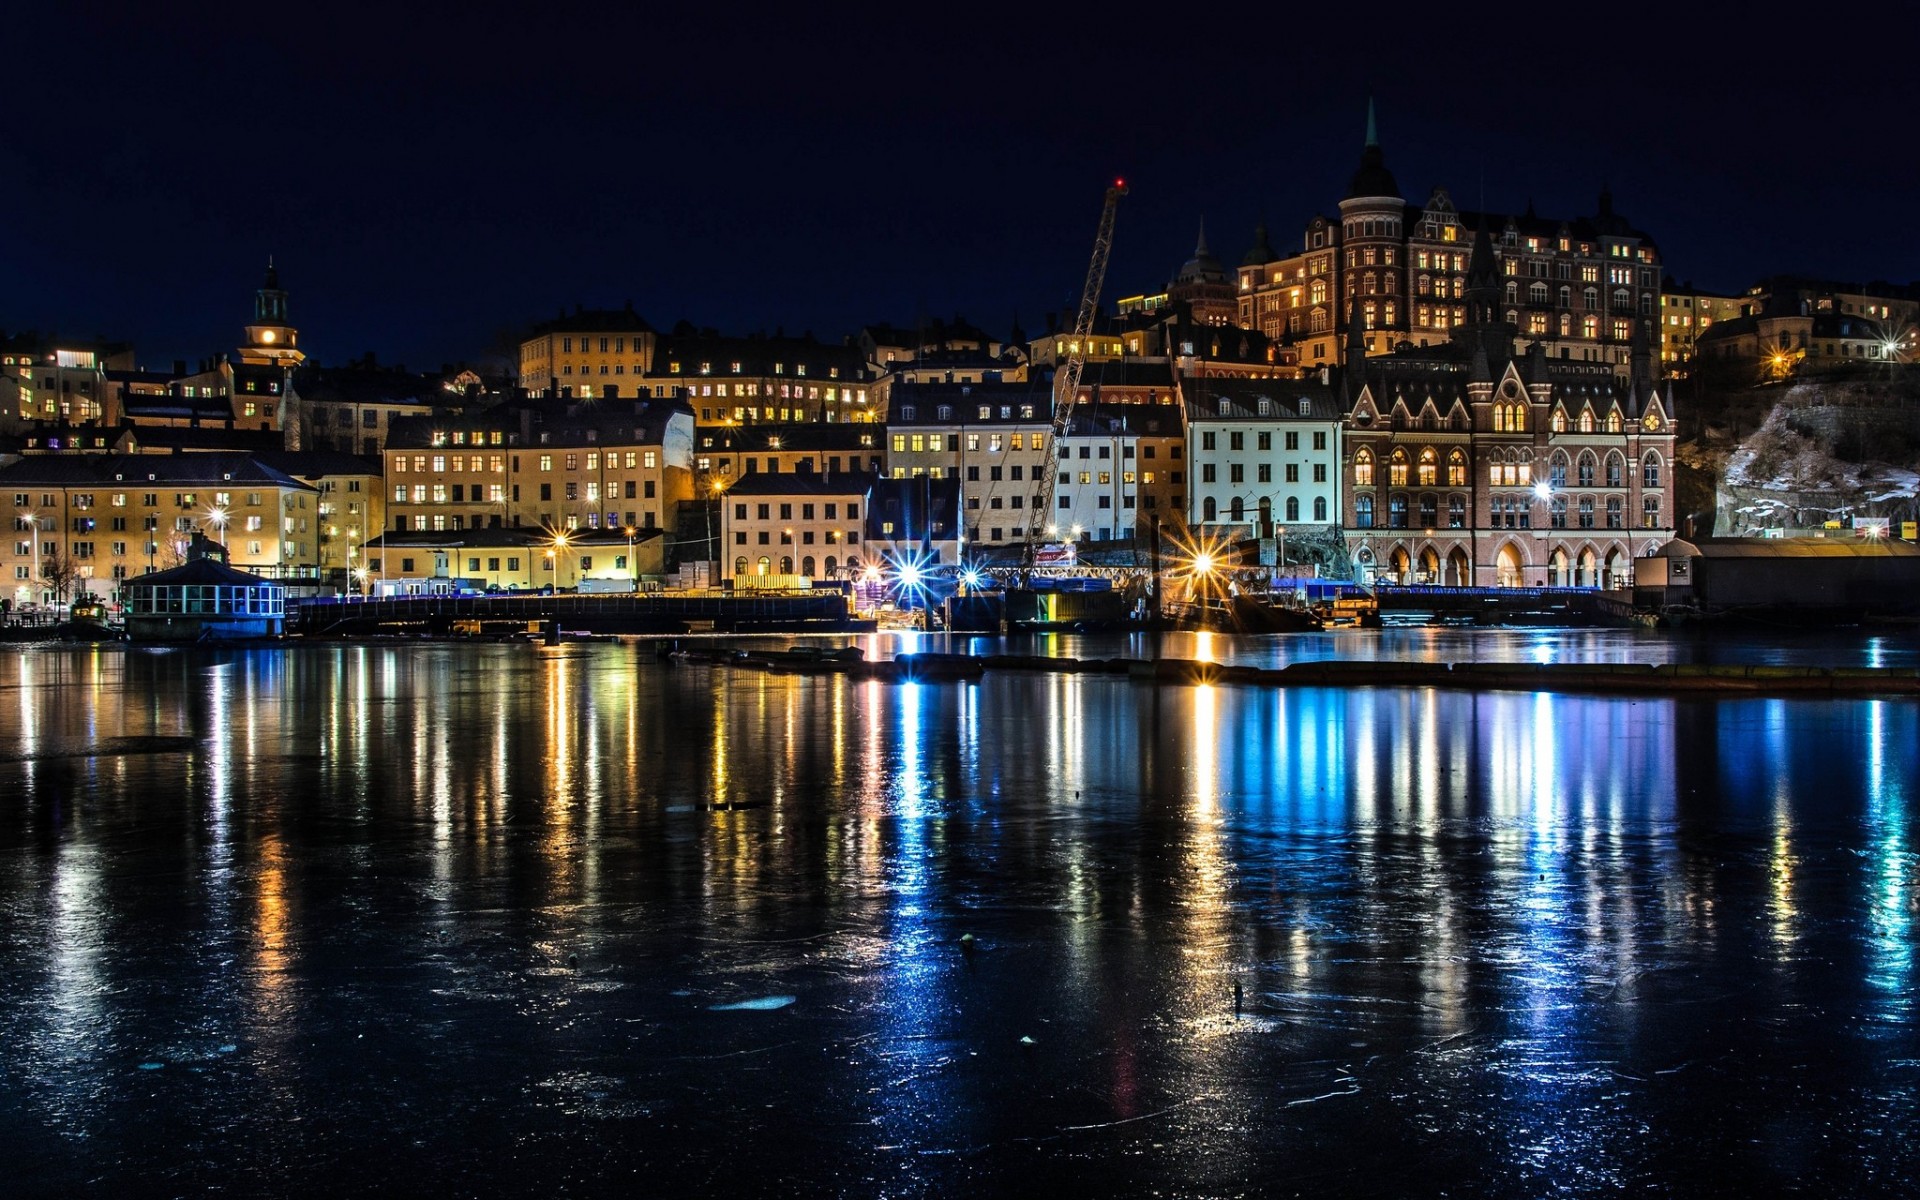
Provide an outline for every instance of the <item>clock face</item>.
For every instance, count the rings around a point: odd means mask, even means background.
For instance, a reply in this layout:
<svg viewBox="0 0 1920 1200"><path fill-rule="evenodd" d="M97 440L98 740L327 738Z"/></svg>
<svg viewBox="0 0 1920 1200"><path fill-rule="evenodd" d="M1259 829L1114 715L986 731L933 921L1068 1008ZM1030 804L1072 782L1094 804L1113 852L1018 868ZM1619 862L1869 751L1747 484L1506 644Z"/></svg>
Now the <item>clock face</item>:
<svg viewBox="0 0 1920 1200"><path fill-rule="evenodd" d="M265 343L272 343L276 341L277 335L275 331L271 330L264 330L261 335L261 340Z"/></svg>

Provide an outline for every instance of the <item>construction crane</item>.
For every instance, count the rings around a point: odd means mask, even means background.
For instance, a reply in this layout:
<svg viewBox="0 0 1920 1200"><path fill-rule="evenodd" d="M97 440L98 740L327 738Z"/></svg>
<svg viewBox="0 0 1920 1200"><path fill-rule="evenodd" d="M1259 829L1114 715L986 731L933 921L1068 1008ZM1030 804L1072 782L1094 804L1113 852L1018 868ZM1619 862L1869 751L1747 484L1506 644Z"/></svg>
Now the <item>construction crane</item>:
<svg viewBox="0 0 1920 1200"><path fill-rule="evenodd" d="M1035 497L1037 510L1028 528L1023 565L1034 567L1042 529L1055 518L1055 491L1062 454L1062 440L1068 433L1085 361L1085 352L1097 313L1110 255L1118 203L1130 190L1123 179L1116 179L1107 190L1090 263L1075 322L1067 342L1067 362L1056 370L1054 382L1054 411L1051 436L1043 469L1042 485Z"/></svg>

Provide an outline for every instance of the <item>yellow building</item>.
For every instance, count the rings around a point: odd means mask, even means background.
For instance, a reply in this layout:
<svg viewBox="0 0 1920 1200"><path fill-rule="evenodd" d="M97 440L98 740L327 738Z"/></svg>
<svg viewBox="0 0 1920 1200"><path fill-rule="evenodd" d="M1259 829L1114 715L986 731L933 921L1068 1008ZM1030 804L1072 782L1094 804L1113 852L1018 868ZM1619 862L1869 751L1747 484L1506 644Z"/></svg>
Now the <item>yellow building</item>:
<svg viewBox="0 0 1920 1200"><path fill-rule="evenodd" d="M571 315L564 313L554 320L536 325L532 335L520 344L519 386L531 394L556 395L569 388L575 397L586 399L611 395L628 396L645 395L640 382L653 368L657 334L629 305L619 310L586 310L578 306Z"/></svg>
<svg viewBox="0 0 1920 1200"><path fill-rule="evenodd" d="M1680 377L1686 375L1686 366L1696 357L1698 338L1715 323L1747 315L1754 311L1752 297L1721 294L1697 289L1668 280L1661 290L1659 323L1662 362L1667 373Z"/></svg>
<svg viewBox="0 0 1920 1200"><path fill-rule="evenodd" d="M474 417L418 417L394 422L383 458L388 526L395 532L448 532L480 528L527 527L560 530L607 528L674 528L681 506L692 498L693 420L685 406L671 401L602 402L542 412L490 413Z"/></svg>
<svg viewBox="0 0 1920 1200"><path fill-rule="evenodd" d="M506 527L446 532L418 531L382 533L367 545L365 567L352 575L353 583L363 595L401 595L456 591L519 591L536 590L630 592L659 579L664 570L666 536L661 529L605 529L568 532Z"/></svg>
<svg viewBox="0 0 1920 1200"><path fill-rule="evenodd" d="M0 545L0 575L7 596L17 604L51 602L55 588L69 595L75 587L109 598L120 581L182 564L194 531L225 544L233 567L270 578L312 578L316 567L319 496L315 489L247 454L202 453L167 456L133 455L34 455L0 468L0 518L9 521L13 536Z"/></svg>

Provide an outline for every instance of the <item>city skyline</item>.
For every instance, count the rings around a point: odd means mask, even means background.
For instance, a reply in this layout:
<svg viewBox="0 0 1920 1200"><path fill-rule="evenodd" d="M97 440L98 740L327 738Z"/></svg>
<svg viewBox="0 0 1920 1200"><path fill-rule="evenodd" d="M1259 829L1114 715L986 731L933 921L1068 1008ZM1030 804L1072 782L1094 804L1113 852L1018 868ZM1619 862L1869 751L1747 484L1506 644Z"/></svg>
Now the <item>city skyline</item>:
<svg viewBox="0 0 1920 1200"><path fill-rule="evenodd" d="M29 87L11 140L25 183L0 199L0 218L25 235L0 251L0 328L132 341L145 365L225 350L268 255L281 265L310 354L337 365L370 351L421 370L481 357L561 308L633 306L658 329L684 319L734 332L781 328L835 342L865 324L963 316L997 333L1068 307L1081 275L1104 180L1123 172L1135 186L1122 215L1106 299L1157 288L1174 275L1204 217L1215 252L1232 268L1263 219L1283 253L1312 216L1332 211L1360 147L1367 97L1378 98L1381 140L1409 202L1445 186L1462 208L1590 214L1602 187L1655 239L1674 278L1731 291L1781 271L1855 280L1920 278L1920 256L1893 232L1916 169L1897 155L1819 155L1811 147L1897 117L1896 75L1873 67L1882 38L1837 62L1799 41L1793 87L1766 88L1791 49L1764 42L1613 67L1621 80L1553 104L1552 83L1514 89L1527 41L1461 35L1369 47L1360 60L1297 51L1281 71L1208 55L1233 29L1208 30L1183 57L1145 38L1063 20L1062 34L853 21L837 27L768 20L729 38L685 15L653 19L596 14L571 37L557 15L516 60L499 58L510 39L490 25L384 24L371 37L271 16L189 24L97 9L27 16L22 30L35 45L84 47L89 87ZM1660 27L1675 47L1704 45L1706 30L1671 16ZM617 68L620 45L652 51ZM1589 33L1597 63L1615 37ZM1534 25L1538 42L1571 34Z"/></svg>

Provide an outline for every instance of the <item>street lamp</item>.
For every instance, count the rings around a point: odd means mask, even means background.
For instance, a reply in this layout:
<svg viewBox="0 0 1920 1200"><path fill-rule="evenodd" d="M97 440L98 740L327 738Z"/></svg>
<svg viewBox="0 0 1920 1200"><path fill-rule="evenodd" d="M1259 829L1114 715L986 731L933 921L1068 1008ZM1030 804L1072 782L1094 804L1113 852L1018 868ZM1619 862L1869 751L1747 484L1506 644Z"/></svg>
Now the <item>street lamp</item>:
<svg viewBox="0 0 1920 1200"><path fill-rule="evenodd" d="M227 512L222 508L216 507L210 510L209 517L216 528L220 543L225 550L226 544L224 536L224 531L227 520Z"/></svg>
<svg viewBox="0 0 1920 1200"><path fill-rule="evenodd" d="M632 526L626 526L625 532L627 536L628 554L628 564L634 593L638 592L637 575L637 562L635 558L635 545L636 529Z"/></svg>
<svg viewBox="0 0 1920 1200"><path fill-rule="evenodd" d="M369 572L363 566L352 570L351 574L358 588L358 595L363 599L365 595Z"/></svg>

